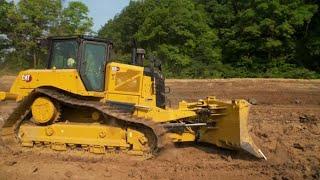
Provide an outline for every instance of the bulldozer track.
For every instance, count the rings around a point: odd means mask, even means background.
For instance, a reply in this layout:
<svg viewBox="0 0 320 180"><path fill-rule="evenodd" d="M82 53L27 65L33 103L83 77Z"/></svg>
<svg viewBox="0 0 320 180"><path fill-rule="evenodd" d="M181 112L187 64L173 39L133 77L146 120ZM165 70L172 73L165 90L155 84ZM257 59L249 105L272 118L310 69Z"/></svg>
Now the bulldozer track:
<svg viewBox="0 0 320 180"><path fill-rule="evenodd" d="M125 125L127 127L132 127L143 132L147 136L149 145L149 153L153 154L157 153L159 149L163 147L164 140L165 130L160 124L156 123L151 120L145 118L139 117L132 115L132 113L124 111L122 109L103 103L99 101L91 100L85 100L75 97L67 95L55 89L43 88L38 88L33 90L29 95L25 97L9 116L5 122L3 128L12 128L12 133L4 135L1 133L2 137L1 138L2 143L4 143L5 147L9 145L9 149L11 144L18 144L19 137L17 137L20 125L24 122L27 116L30 116L30 108L33 102L37 97L42 96L46 96L51 98L57 101L62 104L72 106L90 108L100 112L105 117L111 118L115 119L117 123Z"/></svg>

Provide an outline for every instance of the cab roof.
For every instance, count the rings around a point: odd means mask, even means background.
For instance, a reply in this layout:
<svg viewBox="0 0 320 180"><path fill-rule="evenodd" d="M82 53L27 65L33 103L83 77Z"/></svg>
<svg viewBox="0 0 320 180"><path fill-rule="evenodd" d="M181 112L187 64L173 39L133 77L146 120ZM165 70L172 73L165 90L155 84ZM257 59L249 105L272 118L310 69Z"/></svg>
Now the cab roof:
<svg viewBox="0 0 320 180"><path fill-rule="evenodd" d="M94 36L80 35L76 35L72 36L52 36L48 37L48 40L62 40L75 39L84 40L100 42L109 43L107 44L112 44L112 43L111 39L108 39Z"/></svg>

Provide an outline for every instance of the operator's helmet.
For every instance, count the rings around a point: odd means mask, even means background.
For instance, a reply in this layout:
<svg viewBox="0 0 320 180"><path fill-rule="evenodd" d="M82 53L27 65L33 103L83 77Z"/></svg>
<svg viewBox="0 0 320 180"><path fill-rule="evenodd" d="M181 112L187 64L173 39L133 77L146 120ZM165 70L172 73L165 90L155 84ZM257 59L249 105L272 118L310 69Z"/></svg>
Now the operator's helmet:
<svg viewBox="0 0 320 180"><path fill-rule="evenodd" d="M68 57L67 62L68 67L75 67L75 60L73 58L69 58Z"/></svg>

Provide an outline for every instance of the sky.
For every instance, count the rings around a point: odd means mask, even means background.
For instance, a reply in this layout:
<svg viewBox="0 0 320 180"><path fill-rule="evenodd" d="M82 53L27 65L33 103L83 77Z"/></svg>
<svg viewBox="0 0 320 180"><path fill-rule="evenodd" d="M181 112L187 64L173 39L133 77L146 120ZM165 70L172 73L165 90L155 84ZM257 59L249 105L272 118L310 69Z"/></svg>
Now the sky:
<svg viewBox="0 0 320 180"><path fill-rule="evenodd" d="M130 0L77 0L84 3L88 6L89 10L89 16L93 18L94 25L93 28L94 31L98 31L109 19L111 19L117 14L121 12L121 10L129 4ZM73 0L67 0L66 3L67 3Z"/></svg>

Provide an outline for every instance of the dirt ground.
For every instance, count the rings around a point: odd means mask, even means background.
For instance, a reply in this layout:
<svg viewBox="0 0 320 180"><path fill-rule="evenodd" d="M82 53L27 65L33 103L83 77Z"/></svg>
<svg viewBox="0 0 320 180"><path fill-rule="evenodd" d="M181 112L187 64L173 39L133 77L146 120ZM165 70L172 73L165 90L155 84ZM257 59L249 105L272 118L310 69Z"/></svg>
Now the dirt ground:
<svg viewBox="0 0 320 180"><path fill-rule="evenodd" d="M162 151L157 157L150 159L122 154L93 155L89 153L77 152L67 152L63 153L50 150L46 152L37 148L33 150L27 149L11 153L0 149L0 179L114 179L277 179L281 180L300 179L320 179L320 80L293 80L271 79L228 79L224 80L167 80L165 84L171 88L171 92L168 96L173 107L180 100L196 100L200 98L204 98L208 95L214 95L221 99L230 99L243 98L252 103L249 120L250 133L257 144L267 156L268 160L258 160L243 152L237 152L200 144L179 144L174 147L169 147ZM0 107L0 124L16 103L1 102ZM11 76L2 76L0 80L0 90L8 90L11 82L15 79Z"/></svg>

